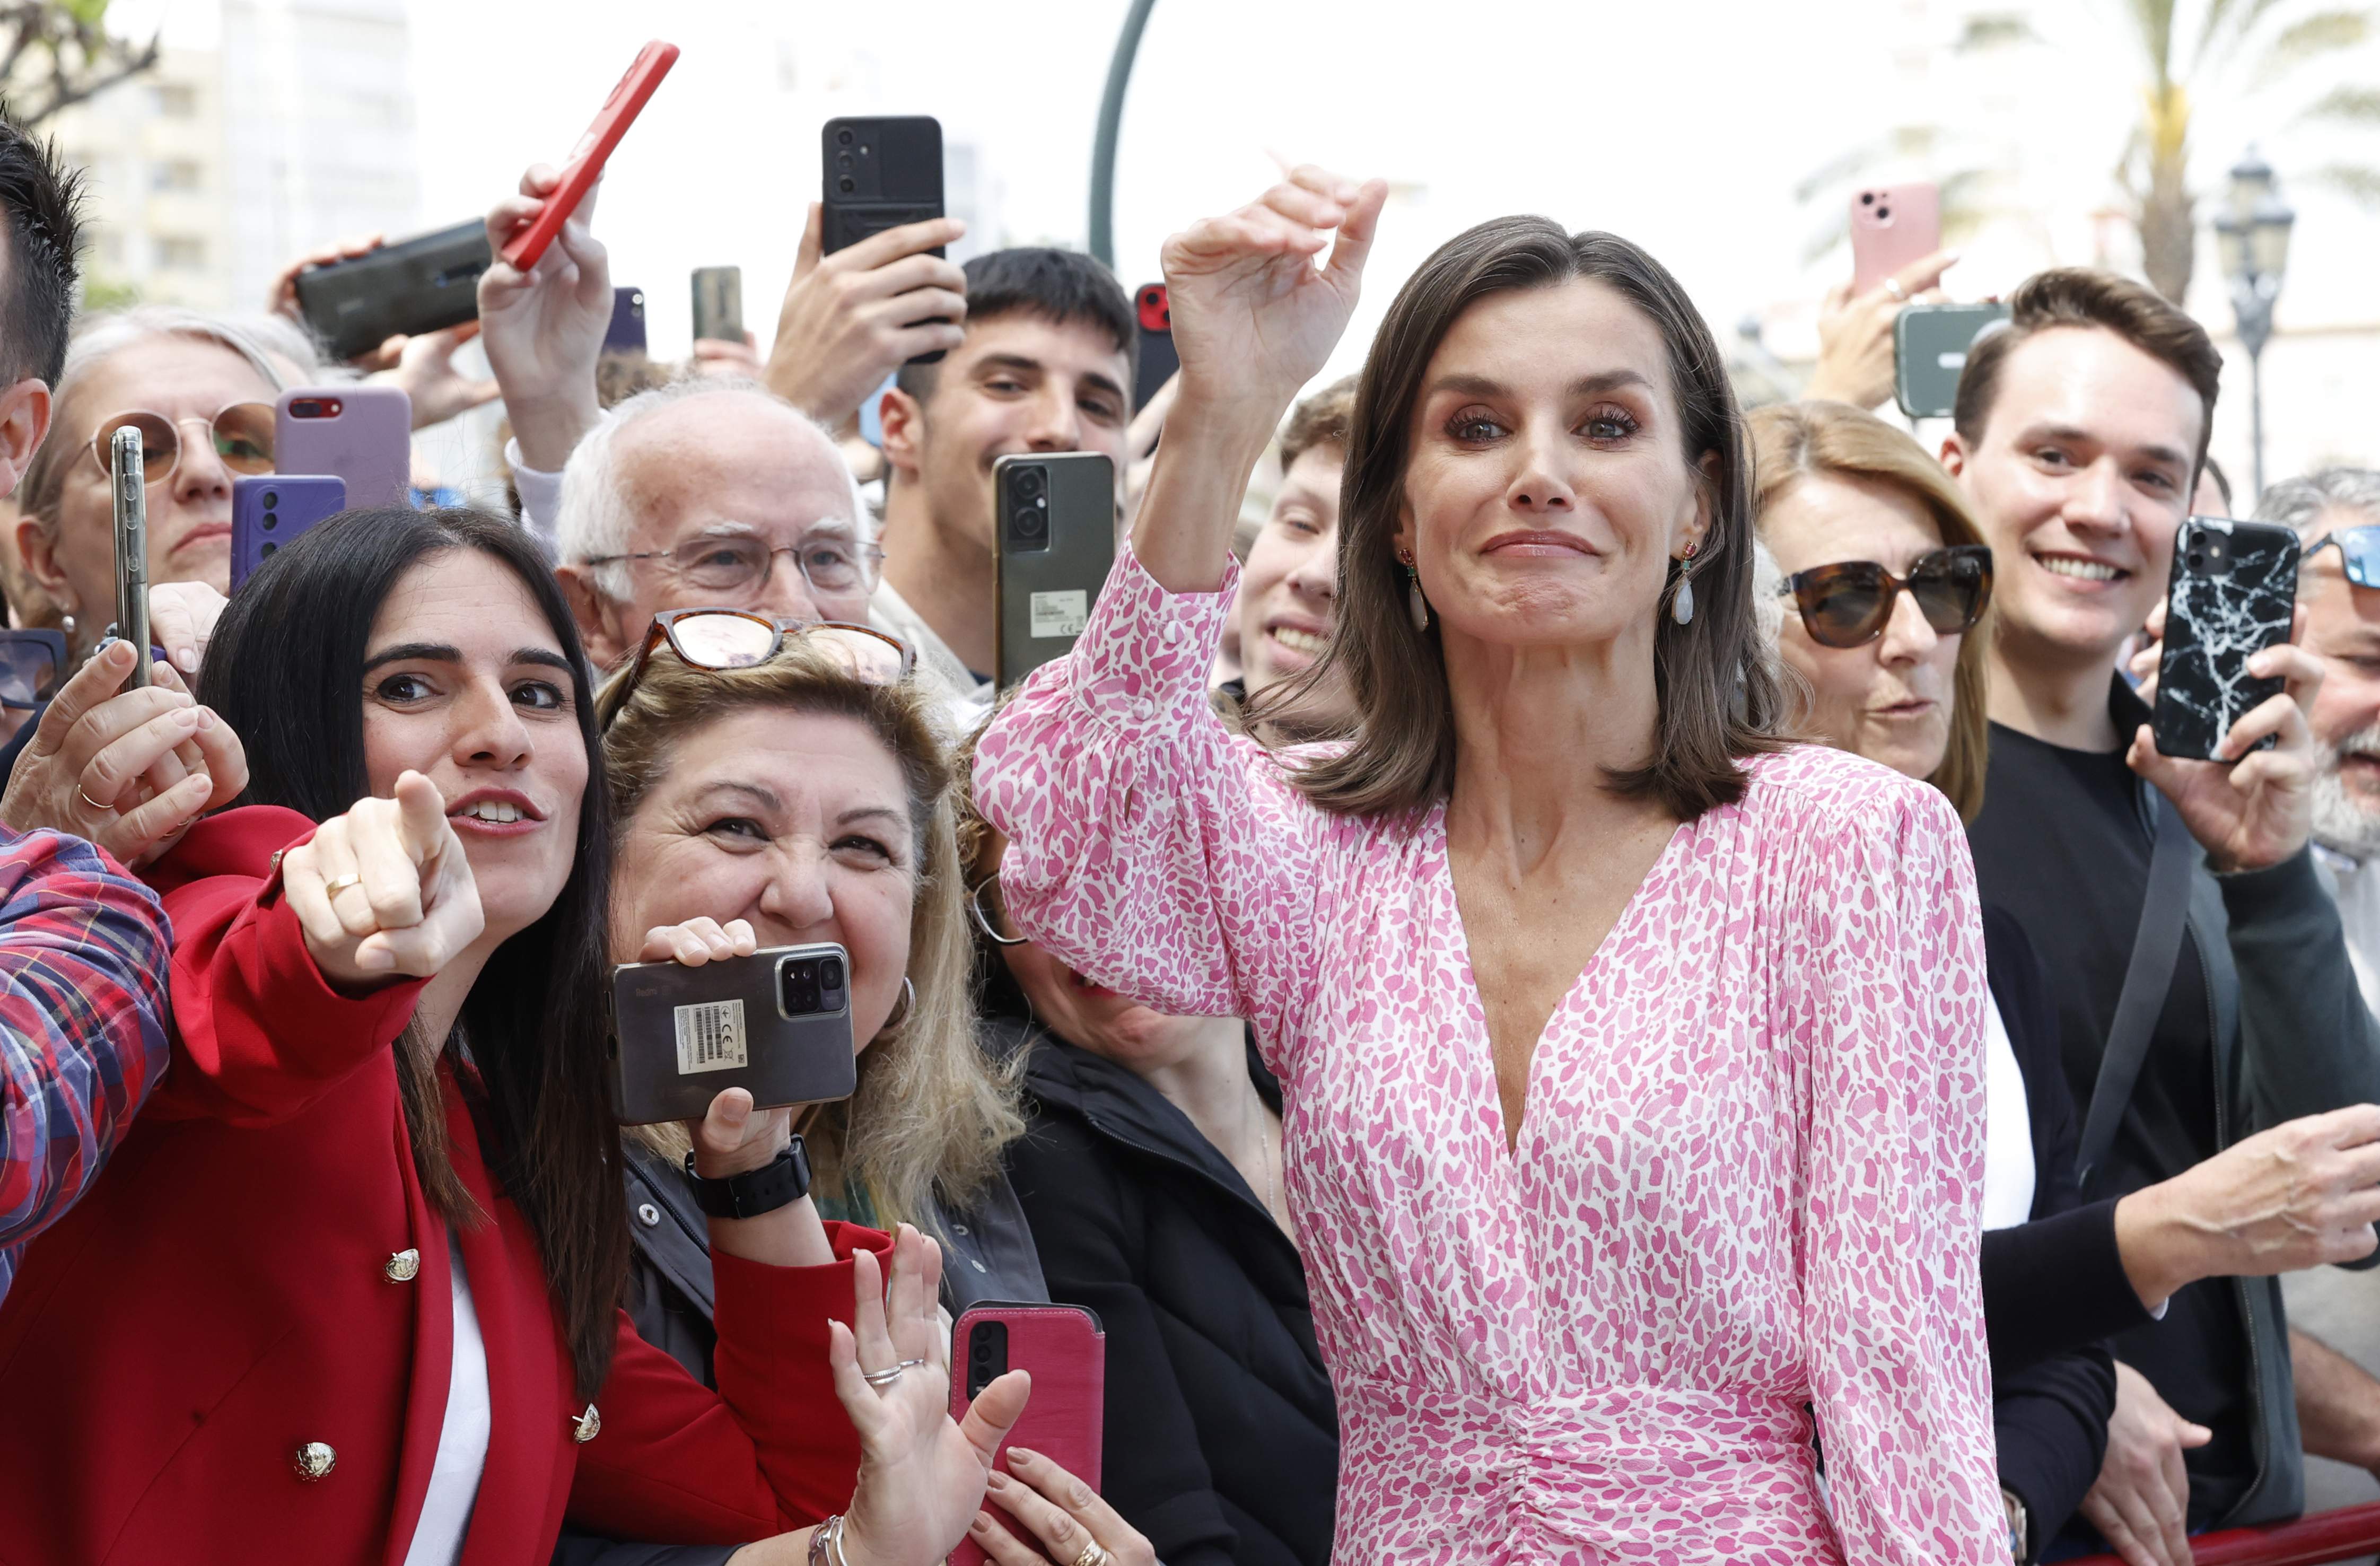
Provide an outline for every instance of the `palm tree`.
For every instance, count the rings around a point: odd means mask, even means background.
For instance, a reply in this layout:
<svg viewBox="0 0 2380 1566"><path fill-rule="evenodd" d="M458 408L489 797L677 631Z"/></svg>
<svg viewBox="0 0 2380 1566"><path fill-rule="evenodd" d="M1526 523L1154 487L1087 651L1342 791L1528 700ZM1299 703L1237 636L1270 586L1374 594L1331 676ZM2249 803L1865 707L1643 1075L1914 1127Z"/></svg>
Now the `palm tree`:
<svg viewBox="0 0 2380 1566"><path fill-rule="evenodd" d="M2146 67L2142 111L2117 173L2135 209L2145 272L2153 286L2178 303L2185 297L2195 266L2197 194L2190 179L2192 136L2202 104L2216 103L2285 143L2298 128L2380 128L2380 88L2344 80L2291 116L2275 117L2282 89L2301 79L2306 67L2362 45L2374 35L2374 13L2367 8L2269 0L2203 0L2190 19L2176 0L2122 0L2112 6L2128 23ZM2368 205L2380 206L2380 168L2368 162L2336 162L2302 170L2299 177L2337 188Z"/></svg>
<svg viewBox="0 0 2380 1566"><path fill-rule="evenodd" d="M2314 163L2298 156L2338 150L2334 133L2380 130L2380 88L2338 75L2346 55L2380 34L2374 8L2308 0L2091 0L2087 6L2034 7L2046 25L2064 34L2078 18L2117 30L2137 52L2142 74L2127 87L2141 107L2113 172L2137 227L2145 274L2155 288L2177 303L2185 297L2194 270L2197 199L2204 186L2192 180L2193 135L2216 119L2220 135L2263 143L2292 180L2335 189L2380 212L2380 164L2349 158ZM1945 239L2022 210L2022 194L1998 164L2005 153L1936 126L1913 126L1840 156L1802 182L1796 195L1807 205L1825 198L1838 210L1841 188L1865 170L1889 159L1930 164L1942 188ZM1955 48L1961 54L2045 46L2026 11L2002 4L1969 13ZM1840 211L1828 209L1826 224L1813 237L1811 259L1840 240L1845 229ZM2327 91L2306 85L2313 67L2333 67Z"/></svg>

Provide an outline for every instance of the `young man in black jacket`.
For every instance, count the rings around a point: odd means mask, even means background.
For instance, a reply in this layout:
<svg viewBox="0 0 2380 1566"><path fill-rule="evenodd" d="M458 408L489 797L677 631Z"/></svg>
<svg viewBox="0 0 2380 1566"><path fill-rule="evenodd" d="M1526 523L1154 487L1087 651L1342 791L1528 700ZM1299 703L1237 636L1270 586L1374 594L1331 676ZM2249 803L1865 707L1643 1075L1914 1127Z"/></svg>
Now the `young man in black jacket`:
<svg viewBox="0 0 2380 1566"><path fill-rule="evenodd" d="M2158 820L2171 811L2189 833L2186 917L2178 954L2149 1003L2148 1047L2107 1148L2086 1173L2085 1197L2119 1195L2175 1176L2255 1129L2380 1096L2380 1040L2359 993L2336 917L2307 856L2314 753L2303 710L2320 678L2318 664L2294 646L2259 653L2251 672L2285 678L2289 693L2251 712L2227 742L2237 766L2163 758L2147 737L2148 709L2113 670L2118 650L2162 596L2174 541L2204 455L2221 362L2201 327L2145 288L2105 273L2059 270L2032 278L2013 296L2011 322L1977 342L1963 375L1942 461L1963 487L1996 552L1991 758L1985 808L1971 832L1983 898L2017 915L2049 971L2069 1083L2087 1121L2143 911ZM2131 1560L2186 1562L2188 1532L2293 1516L2301 1505L2301 1463L2282 1303L2271 1281L2215 1277L2174 1292L2155 1319L2114 1340L2119 1390L2107 1459L2082 1515Z"/></svg>

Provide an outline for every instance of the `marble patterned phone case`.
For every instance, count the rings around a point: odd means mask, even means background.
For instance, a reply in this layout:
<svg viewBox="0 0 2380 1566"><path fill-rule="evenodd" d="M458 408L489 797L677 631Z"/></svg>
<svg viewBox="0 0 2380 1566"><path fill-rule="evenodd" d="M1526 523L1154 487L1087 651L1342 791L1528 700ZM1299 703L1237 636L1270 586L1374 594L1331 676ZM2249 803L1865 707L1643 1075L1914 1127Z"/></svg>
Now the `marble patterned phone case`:
<svg viewBox="0 0 2380 1566"><path fill-rule="evenodd" d="M2186 521L2175 544L2153 729L2156 748L2167 756L2210 760L2238 720L2285 687L2283 680L2252 678L2244 668L2249 656L2290 636L2301 544L2290 528L2268 524L2192 516ZM2269 737L2253 748L2269 747Z"/></svg>

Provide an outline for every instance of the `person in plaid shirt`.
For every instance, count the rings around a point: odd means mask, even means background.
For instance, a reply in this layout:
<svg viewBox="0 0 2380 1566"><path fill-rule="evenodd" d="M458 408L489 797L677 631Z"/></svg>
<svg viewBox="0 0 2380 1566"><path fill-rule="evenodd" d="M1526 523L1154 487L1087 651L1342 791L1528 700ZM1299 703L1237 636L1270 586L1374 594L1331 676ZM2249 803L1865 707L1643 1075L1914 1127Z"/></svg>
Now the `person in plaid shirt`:
<svg viewBox="0 0 2380 1566"><path fill-rule="evenodd" d="M0 1298L5 1298L23 1244L66 1211L87 1189L164 1070L167 1060L166 969L171 936L154 893L85 841L46 830L19 835L0 826Z"/></svg>

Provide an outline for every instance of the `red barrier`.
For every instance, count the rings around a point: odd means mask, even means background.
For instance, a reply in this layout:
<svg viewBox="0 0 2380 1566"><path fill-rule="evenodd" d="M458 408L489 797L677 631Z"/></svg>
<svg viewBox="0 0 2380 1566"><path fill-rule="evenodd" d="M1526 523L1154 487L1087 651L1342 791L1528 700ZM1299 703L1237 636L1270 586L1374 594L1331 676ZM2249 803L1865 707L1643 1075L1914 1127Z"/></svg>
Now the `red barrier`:
<svg viewBox="0 0 2380 1566"><path fill-rule="evenodd" d="M2199 1536L2191 1541L2196 1566L2320 1566L2380 1552L2380 1501L2313 1514L2289 1523L2262 1527L2236 1529ZM2067 1566L2123 1566L2120 1557L2105 1553L2070 1562Z"/></svg>

